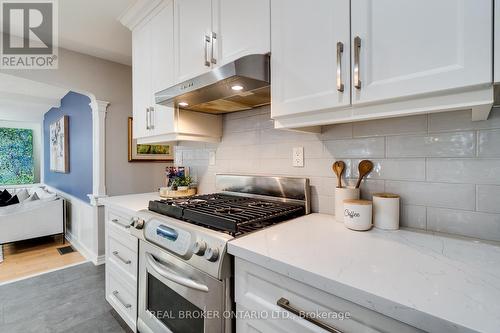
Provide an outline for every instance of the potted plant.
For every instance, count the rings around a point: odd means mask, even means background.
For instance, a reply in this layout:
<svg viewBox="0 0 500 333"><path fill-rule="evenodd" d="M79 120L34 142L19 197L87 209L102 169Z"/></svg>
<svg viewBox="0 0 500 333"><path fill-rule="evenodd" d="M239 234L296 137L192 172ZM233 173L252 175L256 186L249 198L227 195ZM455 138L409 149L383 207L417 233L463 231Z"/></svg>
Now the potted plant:
<svg viewBox="0 0 500 333"><path fill-rule="evenodd" d="M192 182L192 178L189 176L180 176L173 179L172 186L173 188L177 188L178 191L187 191Z"/></svg>

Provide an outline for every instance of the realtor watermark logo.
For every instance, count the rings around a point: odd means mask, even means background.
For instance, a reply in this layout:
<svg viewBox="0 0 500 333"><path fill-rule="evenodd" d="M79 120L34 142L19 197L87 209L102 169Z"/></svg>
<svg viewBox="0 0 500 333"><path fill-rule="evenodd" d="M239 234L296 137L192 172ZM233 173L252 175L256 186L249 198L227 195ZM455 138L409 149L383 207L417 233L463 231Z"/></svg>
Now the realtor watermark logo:
<svg viewBox="0 0 500 333"><path fill-rule="evenodd" d="M57 0L0 0L0 13L2 36L0 54L0 68L5 69L57 69L58 65L58 21Z"/></svg>

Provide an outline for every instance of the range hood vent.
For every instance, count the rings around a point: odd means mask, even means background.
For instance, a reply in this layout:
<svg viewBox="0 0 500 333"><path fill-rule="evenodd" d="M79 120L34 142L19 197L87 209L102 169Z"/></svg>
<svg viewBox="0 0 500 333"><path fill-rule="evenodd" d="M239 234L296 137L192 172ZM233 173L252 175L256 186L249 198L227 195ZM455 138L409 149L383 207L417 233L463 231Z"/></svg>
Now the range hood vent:
<svg viewBox="0 0 500 333"><path fill-rule="evenodd" d="M156 103L182 109L207 113L220 114L246 110L270 104L271 100L270 93L270 56L258 54L246 56L194 78L171 87L155 94Z"/></svg>

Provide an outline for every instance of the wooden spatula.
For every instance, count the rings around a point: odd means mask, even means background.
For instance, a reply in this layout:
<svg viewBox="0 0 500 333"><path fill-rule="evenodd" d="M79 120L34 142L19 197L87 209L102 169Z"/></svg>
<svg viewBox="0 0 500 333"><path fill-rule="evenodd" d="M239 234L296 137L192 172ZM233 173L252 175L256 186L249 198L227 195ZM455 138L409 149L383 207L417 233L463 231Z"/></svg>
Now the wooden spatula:
<svg viewBox="0 0 500 333"><path fill-rule="evenodd" d="M337 161L332 165L332 169L336 175L338 179L337 186L338 188L342 188L342 175L345 169L345 163L342 161Z"/></svg>
<svg viewBox="0 0 500 333"><path fill-rule="evenodd" d="M356 186L356 188L359 188L361 183L362 179L371 172L373 168L373 164L371 161L367 160L362 160L359 164L358 166L359 176Z"/></svg>

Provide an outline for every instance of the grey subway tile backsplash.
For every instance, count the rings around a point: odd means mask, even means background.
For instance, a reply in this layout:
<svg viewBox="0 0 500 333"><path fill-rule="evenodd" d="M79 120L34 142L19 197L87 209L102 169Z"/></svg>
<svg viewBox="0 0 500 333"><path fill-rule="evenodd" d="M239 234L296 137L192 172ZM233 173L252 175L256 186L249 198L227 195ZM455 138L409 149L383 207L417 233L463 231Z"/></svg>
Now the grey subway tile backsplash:
<svg viewBox="0 0 500 333"><path fill-rule="evenodd" d="M362 156L366 158L383 158L385 154L385 137L375 137L373 138L349 139L326 141L324 143L326 157L340 158L358 158Z"/></svg>
<svg viewBox="0 0 500 333"><path fill-rule="evenodd" d="M371 199L374 192L393 192L401 195L401 226L422 230L435 231L490 240L500 240L500 108L492 111L488 121L472 122L470 110L323 126L321 135L274 129L269 106L257 109L224 115L224 133L222 141L218 144L196 143L181 143L175 147L177 154L182 154L184 165L190 167L202 193L215 191L215 173L240 173L307 177L311 179L313 212L334 214L334 197L337 180L330 167L337 160L342 160L347 164L343 183L354 184L358 175L357 168L360 159L371 159L374 163L374 172L361 184L362 198ZM304 146L305 164L303 168L292 167L292 147ZM209 151L216 151L216 166L210 166L208 162Z"/></svg>
<svg viewBox="0 0 500 333"><path fill-rule="evenodd" d="M427 208L427 230L448 233L494 241L500 241L500 214L490 214L479 212L465 211L445 209L435 208Z"/></svg>
<svg viewBox="0 0 500 333"><path fill-rule="evenodd" d="M478 155L481 157L500 157L500 129L495 130L489 130L479 131L478 136Z"/></svg>
<svg viewBox="0 0 500 333"><path fill-rule="evenodd" d="M469 210L475 210L475 185L469 184L456 184L438 183L418 182L396 181L386 181L386 190L387 192L400 194L401 198L403 204L439 207Z"/></svg>
<svg viewBox="0 0 500 333"><path fill-rule="evenodd" d="M426 168L427 180L433 182L465 183L472 184L493 184L500 185L500 159L428 159Z"/></svg>
<svg viewBox="0 0 500 333"><path fill-rule="evenodd" d="M490 185L477 185L477 210L483 212L500 214L500 186Z"/></svg>
<svg viewBox="0 0 500 333"><path fill-rule="evenodd" d="M353 137L360 137L383 136L391 135L412 134L423 134L427 133L427 115L416 115L418 116L413 116L393 118L358 122L353 123Z"/></svg>
<svg viewBox="0 0 500 333"><path fill-rule="evenodd" d="M401 205L400 209L401 221L401 225L405 227L424 230L427 228L427 216L426 207L424 206L405 205Z"/></svg>
<svg viewBox="0 0 500 333"><path fill-rule="evenodd" d="M475 142L476 140L474 132L467 132L443 133L430 135L408 136L399 136L387 137L387 157L399 158L400 157L473 157L475 153Z"/></svg>

